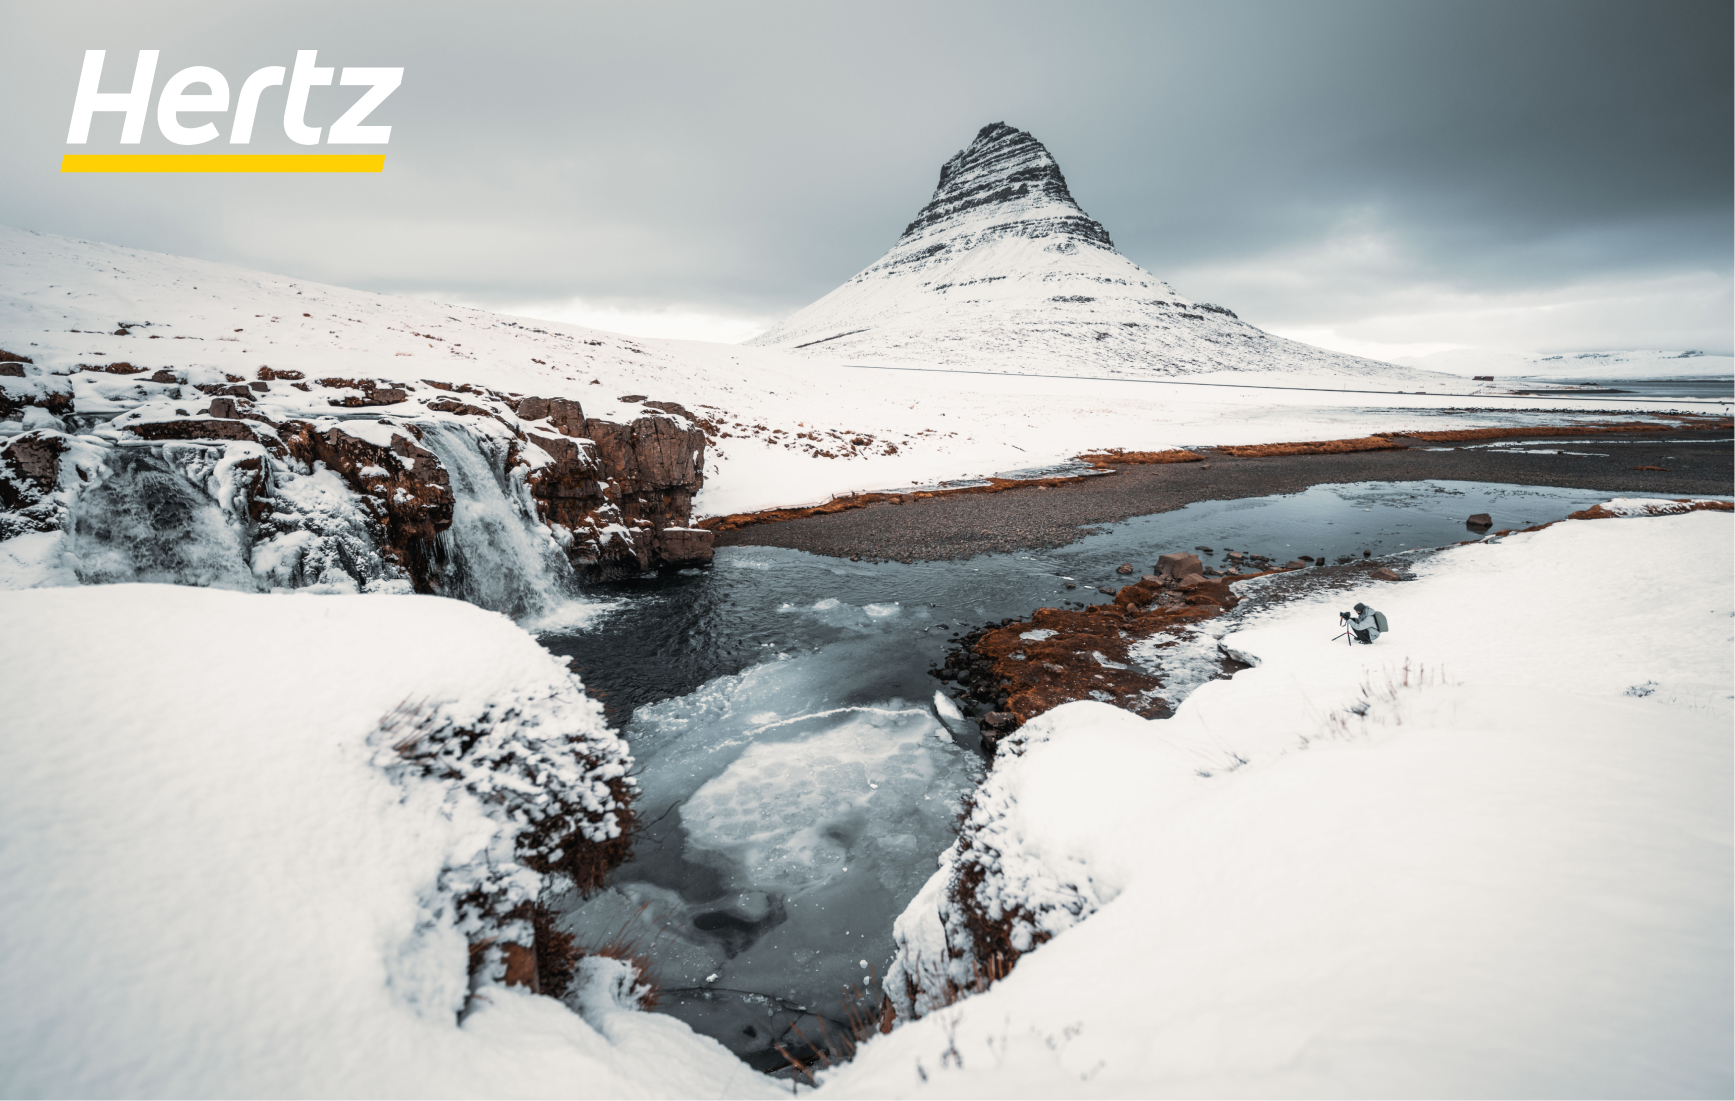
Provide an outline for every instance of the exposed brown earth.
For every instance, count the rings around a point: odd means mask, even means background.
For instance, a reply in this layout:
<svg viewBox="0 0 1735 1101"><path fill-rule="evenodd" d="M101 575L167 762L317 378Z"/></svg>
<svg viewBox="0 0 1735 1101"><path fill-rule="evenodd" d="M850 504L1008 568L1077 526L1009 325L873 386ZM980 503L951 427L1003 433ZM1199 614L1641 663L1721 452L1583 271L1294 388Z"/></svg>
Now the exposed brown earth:
<svg viewBox="0 0 1735 1101"><path fill-rule="evenodd" d="M1169 715L1168 705L1152 693L1162 685L1160 678L1130 662L1128 653L1139 644L1164 634L1175 635L1186 627L1236 607L1241 597L1230 589L1233 582L1278 574L1292 573L1299 585L1294 591L1375 580L1402 581L1403 575L1373 559L1332 567L1290 567L1211 580L1191 571L1199 567L1192 555L1167 554L1160 557L1156 572L1116 591L1113 604L1091 606L1079 611L1041 607L1026 620L1008 621L966 634L936 676L943 682L957 681L985 714L980 719L985 747L991 752L999 738L1043 712L1075 700L1098 699L1151 719ZM1645 512L1657 516L1699 511L1735 511L1735 502L1697 499L1658 501ZM1569 514L1568 521L1617 518L1623 515L1599 505ZM1553 526L1552 522L1521 530L1536 531ZM1025 638L1036 632L1050 632L1047 638Z"/></svg>
<svg viewBox="0 0 1735 1101"><path fill-rule="evenodd" d="M1170 449L1158 451L1123 451L1116 448L1102 452L1081 454L1073 457L1077 460L1090 463L1100 468L1115 465L1138 465L1195 462L1203 461L1204 456L1182 449Z"/></svg>
<svg viewBox="0 0 1735 1101"><path fill-rule="evenodd" d="M1729 431L1735 424L1730 418L1694 417L1682 416L1675 418L1679 424L1625 423L1583 424L1556 427L1534 426L1435 431L1378 433L1376 436L1432 442L1444 442L1528 438L1546 438L1603 435L1624 435L1650 433L1667 433L1685 427L1699 430Z"/></svg>
<svg viewBox="0 0 1735 1101"><path fill-rule="evenodd" d="M1404 449L1406 445L1382 436L1324 441L1281 443L1239 446L1227 445L1216 447L1216 451L1236 457L1247 458L1296 455L1334 454Z"/></svg>

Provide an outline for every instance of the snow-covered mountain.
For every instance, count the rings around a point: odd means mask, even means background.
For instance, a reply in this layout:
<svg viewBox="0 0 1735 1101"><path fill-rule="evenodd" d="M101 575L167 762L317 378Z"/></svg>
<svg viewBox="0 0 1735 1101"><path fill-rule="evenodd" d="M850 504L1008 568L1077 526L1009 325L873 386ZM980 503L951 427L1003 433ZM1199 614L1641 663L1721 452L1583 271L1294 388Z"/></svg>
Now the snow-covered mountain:
<svg viewBox="0 0 1735 1101"><path fill-rule="evenodd" d="M935 193L885 256L825 296L747 344L858 359L892 359L1013 372L1107 373L1134 377L1219 372L1279 372L1398 379L1410 371L1276 337L1240 320L1230 308L1189 299L1116 251L1108 230L1078 207L1054 158L1032 134L998 122L981 129L970 145L943 164Z"/></svg>

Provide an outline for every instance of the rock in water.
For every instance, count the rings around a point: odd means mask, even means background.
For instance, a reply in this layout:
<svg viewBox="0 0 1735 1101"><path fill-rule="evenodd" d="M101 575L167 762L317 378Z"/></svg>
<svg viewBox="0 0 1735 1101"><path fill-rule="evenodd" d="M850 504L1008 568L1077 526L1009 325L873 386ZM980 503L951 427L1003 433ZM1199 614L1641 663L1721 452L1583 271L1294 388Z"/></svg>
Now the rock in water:
<svg viewBox="0 0 1735 1101"><path fill-rule="evenodd" d="M1160 575L1177 579L1202 573L1202 563L1196 555L1183 553L1170 553L1159 556L1157 568Z"/></svg>
<svg viewBox="0 0 1735 1101"><path fill-rule="evenodd" d="M1493 523L1490 514L1484 513L1468 516L1466 523L1467 527L1475 529L1486 529L1492 527Z"/></svg>
<svg viewBox="0 0 1735 1101"><path fill-rule="evenodd" d="M1277 338L1239 320L1230 309L1189 299L1118 253L1106 228L1078 207L1054 158L1032 134L995 122L943 165L934 195L881 260L748 344L853 359L889 358L1008 372L1052 371L1056 361L1106 368L1131 376L1159 376L1208 371L1299 371L1420 384L1424 374Z"/></svg>

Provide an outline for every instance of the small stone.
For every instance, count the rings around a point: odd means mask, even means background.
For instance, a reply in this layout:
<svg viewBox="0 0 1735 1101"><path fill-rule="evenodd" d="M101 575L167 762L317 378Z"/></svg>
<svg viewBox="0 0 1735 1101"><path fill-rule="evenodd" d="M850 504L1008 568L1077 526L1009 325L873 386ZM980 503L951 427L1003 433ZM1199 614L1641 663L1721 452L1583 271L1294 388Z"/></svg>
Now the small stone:
<svg viewBox="0 0 1735 1101"><path fill-rule="evenodd" d="M1394 570L1388 567L1381 567L1370 571L1369 576L1377 579L1391 581L1402 581L1401 575Z"/></svg>
<svg viewBox="0 0 1735 1101"><path fill-rule="evenodd" d="M1134 569L1130 563L1124 563L1117 567L1115 573L1123 575L1128 575L1133 573Z"/></svg>

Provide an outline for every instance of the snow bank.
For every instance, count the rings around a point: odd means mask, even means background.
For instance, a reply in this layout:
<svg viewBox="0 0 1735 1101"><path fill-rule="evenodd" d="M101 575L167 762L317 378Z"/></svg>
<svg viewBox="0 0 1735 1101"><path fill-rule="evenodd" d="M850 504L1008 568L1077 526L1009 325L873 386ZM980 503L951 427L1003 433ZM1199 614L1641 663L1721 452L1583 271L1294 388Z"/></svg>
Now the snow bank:
<svg viewBox="0 0 1735 1101"><path fill-rule="evenodd" d="M522 864L549 800L588 808L594 841L619 834L610 787L627 763L623 748L563 666L505 618L453 600L403 596L264 596L153 584L9 592L0 597L0 662L8 687L0 711L0 967L9 989L0 1017L0 1092L8 1096L767 1095L772 1085L675 1020L621 1010L598 967L572 996L583 1017L554 1000L491 984L471 997L466 928L485 918L460 901L474 887L503 905L534 896L546 880Z"/></svg>
<svg viewBox="0 0 1735 1101"><path fill-rule="evenodd" d="M947 896L945 867L899 921L905 956L932 965L990 922L1012 947L1033 946L1004 981L874 1041L824 1085L838 1095L1727 1096L1731 1089L1731 881L1732 517L1699 512L1644 520L1569 522L1424 558L1412 584L1377 583L1278 605L1223 641L1259 665L1197 689L1171 720L1148 722L1102 704L1071 703L1027 725L1000 753L963 840L943 861L978 875L970 908ZM1331 644L1339 610L1360 599L1387 613L1393 630L1372 647Z"/></svg>

